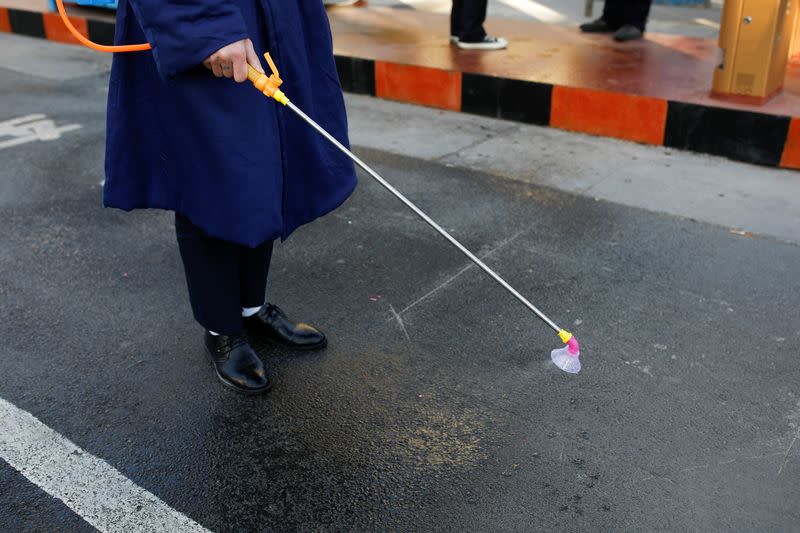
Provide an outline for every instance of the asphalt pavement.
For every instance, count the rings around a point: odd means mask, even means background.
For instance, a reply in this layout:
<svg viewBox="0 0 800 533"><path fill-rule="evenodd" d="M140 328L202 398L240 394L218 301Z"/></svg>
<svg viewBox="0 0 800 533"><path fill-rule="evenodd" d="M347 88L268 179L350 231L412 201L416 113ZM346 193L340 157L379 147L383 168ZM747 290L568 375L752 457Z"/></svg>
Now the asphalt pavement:
<svg viewBox="0 0 800 533"><path fill-rule="evenodd" d="M200 328L192 320L170 214L157 211L121 212L101 208L106 74L94 62L82 73L65 65L63 75L12 66L0 65L0 144L16 138L16 145L0 148L0 396L193 521L212 531L584 531L588 530L795 531L800 527L800 335L799 245L767 236L734 234L726 227L432 161L361 147L358 153L536 304L581 340L583 371L575 376L559 372L548 359L559 340L547 327L365 175L353 197L335 213L304 228L276 249L267 297L293 316L322 326L332 341L324 353L299 355L267 346L258 347L277 383L269 396L239 397L219 384L203 355ZM0 458L0 531L92 531L80 502L56 499ZM30 456L46 465L65 458L43 457L33 448ZM159 530L143 522L140 531Z"/></svg>

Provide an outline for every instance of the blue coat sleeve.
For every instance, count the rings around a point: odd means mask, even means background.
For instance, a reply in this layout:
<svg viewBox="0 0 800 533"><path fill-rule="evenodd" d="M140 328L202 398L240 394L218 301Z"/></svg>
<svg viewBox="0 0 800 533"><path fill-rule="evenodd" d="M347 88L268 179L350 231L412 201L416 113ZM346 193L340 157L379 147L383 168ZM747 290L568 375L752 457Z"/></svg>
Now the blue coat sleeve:
<svg viewBox="0 0 800 533"><path fill-rule="evenodd" d="M165 80L173 77L185 70L198 65L217 50L236 41L248 38L248 33L241 12L233 0L128 0L135 15L153 49L153 56L160 76Z"/></svg>

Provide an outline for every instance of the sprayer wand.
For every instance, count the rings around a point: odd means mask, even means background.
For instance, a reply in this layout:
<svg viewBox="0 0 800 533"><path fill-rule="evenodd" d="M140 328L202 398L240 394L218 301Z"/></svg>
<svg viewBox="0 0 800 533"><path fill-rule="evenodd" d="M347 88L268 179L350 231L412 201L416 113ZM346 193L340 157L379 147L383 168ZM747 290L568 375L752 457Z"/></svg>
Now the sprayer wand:
<svg viewBox="0 0 800 533"><path fill-rule="evenodd" d="M568 345L567 350L575 357L576 363L579 352L579 346L577 341L571 333L561 328L480 259L400 192L317 123L291 102L282 91L278 88L282 82L272 59L267 52L265 56L272 73L269 77L250 66L248 77L257 89L287 107L343 153L436 231L466 256L557 333L563 342Z"/></svg>

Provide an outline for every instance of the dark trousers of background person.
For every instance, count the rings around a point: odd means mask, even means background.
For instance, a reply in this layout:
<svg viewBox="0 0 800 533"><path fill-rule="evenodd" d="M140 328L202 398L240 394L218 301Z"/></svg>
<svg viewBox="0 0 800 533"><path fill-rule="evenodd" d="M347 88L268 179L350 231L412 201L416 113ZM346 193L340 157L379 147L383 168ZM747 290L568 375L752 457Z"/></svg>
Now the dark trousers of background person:
<svg viewBox="0 0 800 533"><path fill-rule="evenodd" d="M483 27L486 18L487 8L487 0L453 0L451 15L451 36L457 36L461 41L468 42L478 42L484 39L486 33Z"/></svg>
<svg viewBox="0 0 800 533"><path fill-rule="evenodd" d="M611 28L615 30L624 25L632 25L644 32L651 5L651 0L605 0L602 18Z"/></svg>
<svg viewBox="0 0 800 533"><path fill-rule="evenodd" d="M242 308L262 306L265 302L266 285L273 248L273 241L268 241L253 249L210 237L182 215L176 214L175 219L176 235L184 267L192 309L196 320L206 329L223 335L234 336L243 333Z"/></svg>

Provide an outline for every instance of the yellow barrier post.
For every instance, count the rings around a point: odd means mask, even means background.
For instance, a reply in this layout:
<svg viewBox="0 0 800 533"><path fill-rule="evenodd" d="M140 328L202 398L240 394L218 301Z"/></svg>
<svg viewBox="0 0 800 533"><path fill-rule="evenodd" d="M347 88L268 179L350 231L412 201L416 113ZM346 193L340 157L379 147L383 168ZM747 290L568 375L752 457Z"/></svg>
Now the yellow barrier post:
<svg viewBox="0 0 800 533"><path fill-rule="evenodd" d="M790 46L795 27L799 0L726 0L723 6L719 39L720 59L714 73L712 91L714 97L732 99L761 105L782 90L789 54Z"/></svg>

